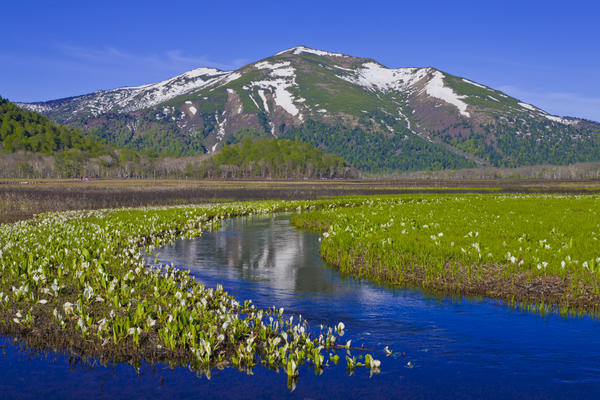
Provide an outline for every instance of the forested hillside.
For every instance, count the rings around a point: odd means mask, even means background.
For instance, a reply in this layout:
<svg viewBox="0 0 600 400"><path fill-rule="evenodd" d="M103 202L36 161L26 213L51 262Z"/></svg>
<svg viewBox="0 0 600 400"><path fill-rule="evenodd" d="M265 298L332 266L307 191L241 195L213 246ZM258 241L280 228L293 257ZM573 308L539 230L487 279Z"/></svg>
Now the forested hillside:
<svg viewBox="0 0 600 400"><path fill-rule="evenodd" d="M308 121L299 127L290 129L283 134L283 138L306 143L326 149L330 153L342 156L353 166L362 171L383 173L397 170L408 171L450 169L456 169L474 167L475 163L445 149L442 145L431 143L412 134L403 136L397 135L389 135L379 132L369 132L359 127L349 128L342 125L331 126L326 124L314 121Z"/></svg>
<svg viewBox="0 0 600 400"><path fill-rule="evenodd" d="M546 164L561 165L600 161L600 123L577 118L557 116L483 84L433 68L389 68L371 59L297 46L233 71L199 68L157 83L106 90L63 99L18 105L24 108L41 113L54 120L96 135L101 141L139 152L162 157L197 156L204 153L212 154L237 140L241 131L251 131L258 135L305 142L345 159L350 165L366 173L384 174L405 171L456 169L479 167L515 167Z"/></svg>
<svg viewBox="0 0 600 400"><path fill-rule="evenodd" d="M128 149L111 147L102 143L95 135L60 125L37 113L21 109L6 99L0 98L0 148L2 152L0 159L1 177L78 177L82 176L99 177L119 176L124 177L182 177L219 178L337 178L358 176L357 171L349 166L342 158L328 154L308 144L276 139L252 138L254 134L244 129L227 140L231 145L226 146L212 156L184 157L155 157L156 151L142 153ZM157 148L170 145L168 139L161 144L157 142Z"/></svg>
<svg viewBox="0 0 600 400"><path fill-rule="evenodd" d="M4 152L15 152L21 150L50 155L60 151L65 151L71 149L79 150L93 156L106 153L106 148L95 136L82 133L74 129L60 125L37 113L21 109L9 101L0 97L0 145Z"/></svg>
<svg viewBox="0 0 600 400"><path fill-rule="evenodd" d="M201 177L212 178L347 178L359 176L357 171L349 166L342 158L328 154L308 144L286 140L270 139L259 139L253 140L246 138L240 143L226 146L218 153L203 163L196 173Z"/></svg>

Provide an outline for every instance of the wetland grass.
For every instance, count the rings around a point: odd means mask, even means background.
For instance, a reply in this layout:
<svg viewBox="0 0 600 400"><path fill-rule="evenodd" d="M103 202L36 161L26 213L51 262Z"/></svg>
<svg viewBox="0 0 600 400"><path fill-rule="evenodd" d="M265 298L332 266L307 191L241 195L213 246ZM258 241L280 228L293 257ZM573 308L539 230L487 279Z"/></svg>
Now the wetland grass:
<svg viewBox="0 0 600 400"><path fill-rule="evenodd" d="M267 201L210 205L66 212L43 214L26 221L0 225L0 332L23 338L25 344L68 352L82 358L96 358L103 362L127 362L137 366L141 360L188 366L209 376L212 368L222 368L229 365L247 371L259 365L278 370L282 368L290 377L289 385L294 386L301 364L313 365L316 372L339 360L336 351L349 351L339 338L344 335L342 323L335 328L310 329L305 320L286 316L282 308L258 309L249 301L237 301L220 287L208 288L194 280L188 273L171 266L149 266L144 255L181 237L198 237L203 230L216 228L223 219L244 215L358 205L365 200L342 199L330 201L296 202ZM377 373L379 364L370 354L368 358L348 365L349 370L361 365Z"/></svg>
<svg viewBox="0 0 600 400"><path fill-rule="evenodd" d="M294 215L291 220L296 226L322 231L321 253L323 258L343 273L393 286L415 287L440 294L489 297L543 314L553 312L565 315L591 314L597 316L600 311L600 196L593 195L425 195L393 196L397 201L392 204L382 198L374 198L367 205L353 208L318 211Z"/></svg>
<svg viewBox="0 0 600 400"><path fill-rule="evenodd" d="M562 315L589 313L597 316L600 303L600 253L600 196L544 195L409 194L403 195L342 197L328 200L235 202L220 204L47 213L25 221L0 225L0 332L22 338L27 345L68 352L82 358L95 358L103 362L126 362L136 365L142 361L186 365L209 376L211 369L229 366L248 371L258 365L287 372L290 387L294 387L301 364L313 365L316 373L340 360L339 353L355 349L341 342L344 325L314 331L301 318L296 320L278 308L258 309L249 301L239 302L220 288L207 288L182 271L170 266L149 266L143 255L183 237L198 237L204 230L215 229L224 218L296 210L291 220L298 226L322 231L321 255L343 273L391 285L418 287L438 293L488 297L540 313L559 311ZM381 363L371 354L349 355L345 358L349 372L360 366L377 373Z"/></svg>

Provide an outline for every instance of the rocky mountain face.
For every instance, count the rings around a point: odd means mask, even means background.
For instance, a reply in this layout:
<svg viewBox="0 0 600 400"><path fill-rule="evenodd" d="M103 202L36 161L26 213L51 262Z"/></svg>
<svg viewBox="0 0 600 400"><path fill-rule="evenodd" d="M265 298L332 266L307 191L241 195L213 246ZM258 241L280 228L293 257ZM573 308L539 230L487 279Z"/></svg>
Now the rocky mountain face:
<svg viewBox="0 0 600 400"><path fill-rule="evenodd" d="M18 104L23 108L41 113L58 122L85 129L111 142L164 155L184 155L212 152L227 144L239 142L244 137L276 137L306 142L340 156L359 169L372 172L472 167L477 165L516 166L550 163L557 164L600 160L600 124L580 119L555 116L484 85L431 68L388 68L371 59L311 49L301 45L233 71L199 68L159 83L101 91L85 95L39 103Z"/></svg>

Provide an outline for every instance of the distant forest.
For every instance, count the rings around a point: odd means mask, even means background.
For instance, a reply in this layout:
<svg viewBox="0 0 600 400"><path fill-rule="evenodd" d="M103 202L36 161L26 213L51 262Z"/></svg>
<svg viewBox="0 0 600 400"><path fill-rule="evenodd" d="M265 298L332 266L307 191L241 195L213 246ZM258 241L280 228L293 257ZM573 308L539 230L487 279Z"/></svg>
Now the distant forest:
<svg viewBox="0 0 600 400"><path fill-rule="evenodd" d="M192 174L202 178L342 178L358 177L358 173L355 169L350 167L341 157L331 155L306 143L272 138L256 139L245 138L240 143L226 146L218 153L201 164Z"/></svg>

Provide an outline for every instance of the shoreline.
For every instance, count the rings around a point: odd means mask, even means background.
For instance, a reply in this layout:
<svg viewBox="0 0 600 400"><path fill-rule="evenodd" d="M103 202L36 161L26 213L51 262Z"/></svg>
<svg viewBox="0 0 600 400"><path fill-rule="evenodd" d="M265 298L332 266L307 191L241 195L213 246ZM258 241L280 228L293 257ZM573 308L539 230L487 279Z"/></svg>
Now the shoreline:
<svg viewBox="0 0 600 400"><path fill-rule="evenodd" d="M354 230L351 238L346 231L352 225L350 216L338 217L325 211L292 216L291 221L297 228L312 230L322 234L321 253L323 260L341 273L390 287L420 289L437 296L484 297L493 300L499 300L508 306L543 314L554 313L566 316L586 314L596 318L600 318L600 297L598 276L592 271L584 268L576 273L564 271L560 274L522 268L509 262L502 263L494 260L468 263L438 247L427 247L423 240L431 240L426 235L414 238L394 236L396 231L384 235L362 236ZM414 240L416 250L432 253L424 258L420 254L409 252L404 253L393 248L396 242ZM367 223L360 228L364 230L377 225ZM439 265L435 266L427 263L435 263L438 259ZM436 229L446 230L443 224ZM329 234L335 225L334 236ZM387 239L393 244L385 246ZM409 219L418 218L409 214ZM440 240L434 241L439 247ZM385 236L381 245L381 236ZM475 230L477 226L468 228Z"/></svg>
<svg viewBox="0 0 600 400"><path fill-rule="evenodd" d="M320 368L330 361L337 364L339 356L335 355L344 327L324 327L320 333L311 333L306 328L306 321L284 317L284 309L257 309L250 300L241 303L223 291L223 287L208 288L191 278L189 272L170 267L155 268L146 265L142 253L167 244L181 237L198 237L203 230L216 228L221 220L237 216L333 206L331 201L303 202L284 202L266 201L190 207L167 207L52 213L12 224L0 225L0 235L4 244L0 256L2 279L0 290L0 332L21 338L23 343L69 353L78 357L135 364L142 360L189 366L208 375L211 369L230 365L241 370L250 370L259 364L272 369L283 368L293 384L300 365L307 364ZM378 371L373 357L369 370ZM353 202L345 199L339 205Z"/></svg>

